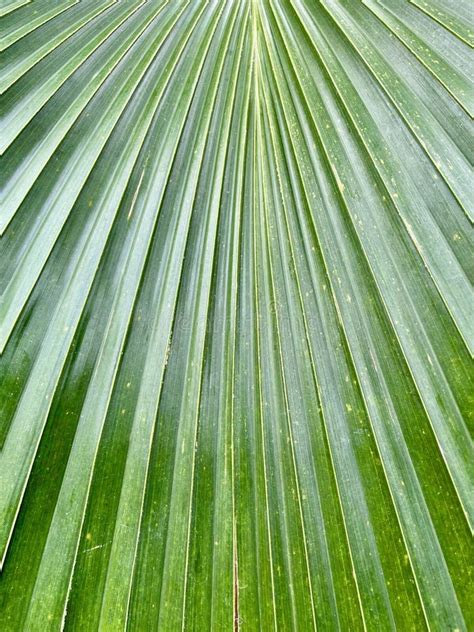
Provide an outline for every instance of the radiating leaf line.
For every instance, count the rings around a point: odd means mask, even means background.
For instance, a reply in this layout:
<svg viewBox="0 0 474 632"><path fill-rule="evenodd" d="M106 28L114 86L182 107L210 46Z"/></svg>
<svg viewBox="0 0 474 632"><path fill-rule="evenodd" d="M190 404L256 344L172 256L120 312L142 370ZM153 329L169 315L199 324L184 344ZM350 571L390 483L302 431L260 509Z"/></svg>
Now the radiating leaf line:
<svg viewBox="0 0 474 632"><path fill-rule="evenodd" d="M52 129L45 133L40 146L32 147L27 138L20 136L15 145L15 153L10 161L4 160L4 169L7 176L8 185L2 192L2 210L0 232L3 232L27 195L30 189L77 118L120 61L150 25L165 5L161 5L157 8L148 6L151 10L142 18L143 12L137 12L127 25L130 32L126 31L122 42L111 41L102 46L100 52L104 56L94 59L95 63L88 69L91 79L89 83L84 76L87 69L83 68L78 81L80 91L73 90L74 86L68 86L70 105L60 92L53 100L50 90L36 105L35 110L30 115L36 114L45 101L50 101L40 116L45 119L52 118L54 122ZM13 109L6 118L5 125L10 129L19 124L27 111L25 104L13 98ZM106 27L111 31L117 25L107 16ZM131 17L128 11L125 16L119 15L119 20L128 21ZM29 103L34 102L35 91L29 90ZM50 117L60 106L61 116ZM45 91L44 81L40 86L40 90ZM110 49L114 52L110 56Z"/></svg>
<svg viewBox="0 0 474 632"><path fill-rule="evenodd" d="M59 0L51 5L50 0L34 0L24 7L23 11L17 11L6 20L4 18L2 26L5 31L0 40L0 51L4 50L23 37L40 26L77 3L80 0ZM38 10L39 6L44 10Z"/></svg>
<svg viewBox="0 0 474 632"><path fill-rule="evenodd" d="M76 268L69 287L69 296L65 294L63 304L59 306L56 313L61 324L59 327L50 327L51 342L48 356L41 357L36 367L34 377L29 379L28 388L23 394L22 402L17 411L12 428L17 438L20 431L19 427L23 427L28 436L34 435L34 428L31 423L31 419L37 419L39 423L45 424L48 409L51 403L50 399L45 400L38 395L44 388L44 376L48 374L46 367L52 363L52 349L57 348L59 352L57 361L59 371L62 366L65 358L64 354L68 348L78 322L81 312L78 308L78 298L82 296L83 306L88 294L88 288L85 292L77 282L77 278L80 268ZM20 444L16 443L16 450L9 447L9 442L14 435L10 433L3 451L0 457L2 464L4 459L9 459L9 466L2 467L4 497L4 502L8 504L7 496L11 483L17 485L21 482L13 463L25 463L23 451L28 448L29 443L26 439ZM94 273L98 263L98 259L87 260L87 255L95 258L102 253L103 245L93 250L93 241L84 240L84 247L88 248L90 253L80 255L84 260L84 265ZM105 222L112 222L117 206L114 207L114 200L105 195L104 200L108 205L106 209ZM170 75L171 66L161 80L161 90L155 94L155 104L163 92ZM108 235L107 224L100 226L94 225L97 237L102 240ZM141 134L142 141L154 111L152 107L147 114ZM57 337L57 331L64 331L65 327L68 335L65 340ZM124 157L128 159L129 169L133 167L134 157L130 160L125 146ZM5 537L10 528L5 515L2 521L5 531ZM83 277L82 282L86 281L89 289L93 279L93 275L88 277ZM135 157L141 144L133 135L131 141L138 141L135 146ZM60 372L52 373L52 380L57 381ZM180 50L178 46L175 56L179 56ZM172 146L176 144L176 139L172 138ZM15 456L17 450L20 450L19 456ZM7 475L11 482L7 484ZM119 188L119 201L121 196ZM41 435L41 430L37 438Z"/></svg>
<svg viewBox="0 0 474 632"><path fill-rule="evenodd" d="M256 365L252 367L256 375L254 381L257 387L257 410L256 419L259 445L264 486L266 542L267 549L265 553L269 558L269 565L271 600L271 613L268 624L273 629L278 630L278 622L276 598L274 563L274 555L271 530L270 503L268 485L268 467L266 453L263 408L262 376L260 370L262 353L259 323L260 315L259 286L257 269L257 233L256 228L260 211L262 207L262 170L260 150L261 135L259 114L261 105L260 85L259 80L260 68L259 32L261 21L260 7L258 0L252 0L252 52L254 91L253 114L253 147L252 166L253 170L252 179L252 213L250 219L251 223L250 227L251 235L250 241L251 255L249 262L252 287L252 300L255 313L255 320L253 333L256 356Z"/></svg>
<svg viewBox="0 0 474 632"><path fill-rule="evenodd" d="M459 116L455 113L454 102L444 100L431 81L408 59L405 67L400 63L403 58L403 52L399 47L392 51L391 59L396 68L392 68L386 57L392 44L378 28L377 34L381 42L377 46L374 34L374 25L366 8L356 3L348 5L346 0L324 0L324 5L328 12L351 42L354 49L367 65L385 91L395 107L402 115L421 144L471 220L474 218L471 199L466 158L453 141L450 127L459 128ZM426 95L422 99L417 95L421 93L436 93L437 109L442 110L445 101L448 108L442 120L437 111L430 111L432 105ZM453 132L457 142L463 141L463 137ZM383 46L387 50L382 54ZM405 68L410 67L410 74ZM362 24L366 30L362 32Z"/></svg>
<svg viewBox="0 0 474 632"><path fill-rule="evenodd" d="M399 154L409 161L413 148L402 142L400 131L389 136L390 130L382 127L382 122L372 129L371 125L380 117L379 109L383 103L372 85L361 77L361 81L354 82L359 70L342 49L337 49L337 57L327 48L338 46L337 38L315 31L316 23L309 19L301 24L306 26L323 64L337 91L354 126L358 129L360 137L388 191L395 187L397 195L392 197L393 204L400 215L413 242L430 273L468 348L474 338L466 304L471 294L471 288L465 271L469 264L468 257L463 256L468 247L470 227L468 220L459 214L450 217L449 200L435 173L429 185L417 177L416 165L423 159L423 154L416 155L411 171L405 170L404 164L397 159L397 155L391 148L400 143ZM366 105L358 106L359 95L362 91L367 94L371 90L371 98L366 100ZM455 234L460 238L462 251L453 253L452 248L456 245ZM350 70L350 79L338 62L339 57ZM447 279L445 262L448 262L452 273ZM320 15L317 25L324 26L324 15ZM431 210L439 206L440 212L436 214ZM301 6L301 16L308 16ZM351 89L349 81L353 82L355 90ZM462 260L457 260L461 254Z"/></svg>
<svg viewBox="0 0 474 632"><path fill-rule="evenodd" d="M28 39L28 48L23 48L25 42L22 41L8 49L4 56L5 69L0 86L0 94L2 94L10 87L23 75L42 59L72 35L78 31L99 15L115 4L117 0L101 0L97 3L90 0L82 0L73 9L65 15L68 19L66 24L59 15L57 21L53 20L37 30L33 31ZM56 23L60 21L62 28L58 29Z"/></svg>
<svg viewBox="0 0 474 632"><path fill-rule="evenodd" d="M168 324L170 328L173 320L168 312L172 302L168 302L167 306L162 311L157 309L156 320L152 330L156 333L154 343L150 345L148 372L146 366L142 381L142 385L135 415L137 422L137 429L135 434L137 443L135 465L132 460L126 471L129 475L129 483L126 478L123 487L123 494L131 484L142 488L143 492L148 469L147 467L142 478L137 479L137 470L140 466L138 462L142 459L143 451L142 443L153 431L153 426L146 433L143 426L144 422L149 422L156 417L161 382L160 377L165 367L168 343L166 336L163 336L163 330ZM131 550L123 542L126 533L130 533L130 521L119 513L117 520L118 525L127 524L129 528L124 532L121 540L119 531L117 543L114 538L115 554L113 548L111 564L117 564L117 572L110 569L104 594L104 603L102 609L108 625L117 626L121 625L119 617L123 609L117 606L115 593L121 579L125 580L133 575L131 568L124 571L123 550ZM130 499L124 501L124 511L138 518L143 510L131 507ZM166 297L177 292L171 288L167 291L167 283L163 282L163 303ZM133 457L133 434L129 458ZM150 400L150 393L156 393L156 401ZM182 258L174 254L173 259L178 261ZM156 367L157 359L161 366L161 370ZM108 599L114 599L111 604L106 603ZM151 410L147 410L152 405Z"/></svg>
<svg viewBox="0 0 474 632"><path fill-rule="evenodd" d="M128 325L135 297L132 293L119 291L128 286L138 287L138 281L133 282L133 274L143 274L144 257L149 249L138 250L134 245L143 241L146 235L151 239L156 218L155 204L144 206L141 217L137 213L135 234L132 238L127 262L123 266L124 274L120 283L100 353L92 380L92 385L98 387L89 391L86 399L66 471L61 492L56 506L56 510L43 556L43 562L37 577L35 591L43 595L43 599L35 599L35 592L32 596L32 604L25 623L26 627L32 627L49 612L49 616L57 617L64 602L65 586L61 587L65 580L64 567L58 566L58 556L68 556L65 548L59 551L57 546L53 549L47 545L56 541L55 528L63 543L62 547L69 546L78 549L73 539L75 532L69 529L68 534L64 533L62 523L61 510L72 511L72 500L78 495L85 474L89 477L93 467L83 467L89 450L95 449L89 453L94 460L112 384L117 370L117 363ZM74 500L78 509L85 506L84 500ZM90 432L92 422L96 427L96 435L91 437ZM46 587L51 597L51 604L44 597ZM80 450L81 459L75 458L75 450ZM62 576L57 573L56 568L61 568ZM79 530L82 526L82 522L78 524ZM57 584L53 585L53 577ZM117 337L120 342L117 347ZM85 488L83 493L88 493Z"/></svg>
<svg viewBox="0 0 474 632"><path fill-rule="evenodd" d="M407 47L450 93L472 118L474 110L474 90L469 81L469 56L473 60L472 53L467 46L456 37L450 37L445 30L440 28L429 19L408 4L397 0L383 0L383 2L370 0L362 0L370 9Z"/></svg>
<svg viewBox="0 0 474 632"><path fill-rule="evenodd" d="M368 223L364 231L360 230L357 221L354 226L384 302L390 316L408 365L412 374L440 445L442 454L449 454L450 472L456 483L456 487L465 511L466 517L472 526L474 512L474 508L469 490L469 473L466 465L469 461L469 438L458 407L433 349L430 345L421 318L417 315L416 308L408 293L401 302L398 298L387 305L387 299L393 298L384 288L389 286L389 276L392 283L398 276L399 280L398 292L404 292L403 281L410 282L410 271L405 271L403 275L397 270L393 255L387 257L386 253L392 251L393 247L377 253L377 241L382 240L385 230L375 231L370 240L365 236L372 224ZM354 188L354 196L350 199L346 197L349 186L338 182L338 186L347 206L357 209L359 199L369 200L371 193L362 183L360 195ZM373 269L381 255L387 278L381 278L382 266ZM422 359L427 352L432 359L427 372ZM402 322L409 323L417 331L415 339L408 327L402 328ZM445 427L444 414L449 415L453 429ZM325 147L328 162L331 162L332 150ZM410 315L402 313L404 304L410 306ZM443 415L438 408L440 397L443 401ZM435 390L439 389L444 382L442 392L438 391L438 401L434 395ZM356 214L362 218L363 210L362 204ZM350 137L346 136L344 146L349 147ZM377 203L374 195L370 208L375 207ZM324 147L326 142L320 131L321 141ZM327 130L325 135L328 140L332 132ZM420 293L417 300L421 302L422 297ZM363 173L361 168L356 176ZM375 227L377 219L373 216ZM336 174L336 180L342 176ZM345 182L350 182L349 175ZM367 251L367 246L374 247ZM404 258L398 258L399 263ZM345 164L350 165L349 159ZM437 374L435 380L433 373Z"/></svg>
<svg viewBox="0 0 474 632"><path fill-rule="evenodd" d="M31 2L31 0L5 0L0 8L0 16L8 15L10 13Z"/></svg>
<svg viewBox="0 0 474 632"><path fill-rule="evenodd" d="M161 38L156 38L153 31L147 30L141 39L140 44L132 48L122 60L116 70L122 74L123 83L119 91L115 91L112 76L107 83L107 91L102 91L96 95L94 112L100 114L96 120L83 114L74 131L82 137L79 146L71 139L72 151L59 178L56 173L51 187L46 188L45 199L35 198L35 205L40 206L40 213L29 228L31 236L24 238L19 260L0 298L0 312L2 319L0 327L0 351L2 351L25 303L77 198L105 145L108 138L153 59L161 44ZM52 171L55 165L50 161L48 165ZM78 176L74 178L70 177L73 172Z"/></svg>
<svg viewBox="0 0 474 632"><path fill-rule="evenodd" d="M474 36L472 28L469 2L453 0L444 0L441 2L438 0L408 0L414 5L438 22L472 47L474 46Z"/></svg>
<svg viewBox="0 0 474 632"><path fill-rule="evenodd" d="M346 320L345 318L344 320ZM351 339L350 337L349 339Z"/></svg>

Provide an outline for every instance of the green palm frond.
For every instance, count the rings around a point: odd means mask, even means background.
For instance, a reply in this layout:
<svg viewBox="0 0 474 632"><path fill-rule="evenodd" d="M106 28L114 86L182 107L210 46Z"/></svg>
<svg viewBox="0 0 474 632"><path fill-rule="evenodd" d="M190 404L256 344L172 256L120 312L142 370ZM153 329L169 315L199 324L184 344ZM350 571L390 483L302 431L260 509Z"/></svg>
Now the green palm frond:
<svg viewBox="0 0 474 632"><path fill-rule="evenodd" d="M2 631L241 630L459 631L473 629L472 356L474 342L473 188L472 184L474 91L471 81L474 43L467 0L3 0L1 5L0 396L0 627Z"/></svg>

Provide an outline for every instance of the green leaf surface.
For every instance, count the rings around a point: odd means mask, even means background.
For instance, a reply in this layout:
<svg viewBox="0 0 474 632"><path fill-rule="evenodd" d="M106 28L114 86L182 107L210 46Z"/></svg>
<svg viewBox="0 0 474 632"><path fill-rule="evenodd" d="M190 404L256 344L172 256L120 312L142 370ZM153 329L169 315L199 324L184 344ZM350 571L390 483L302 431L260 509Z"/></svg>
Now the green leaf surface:
<svg viewBox="0 0 474 632"><path fill-rule="evenodd" d="M56 0L5 0L0 6L0 174L0 629L9 632L27 631L337 630L466 632L474 627L473 590L474 457L472 442L474 320L473 263L473 135L472 32L469 3L432 0Z"/></svg>

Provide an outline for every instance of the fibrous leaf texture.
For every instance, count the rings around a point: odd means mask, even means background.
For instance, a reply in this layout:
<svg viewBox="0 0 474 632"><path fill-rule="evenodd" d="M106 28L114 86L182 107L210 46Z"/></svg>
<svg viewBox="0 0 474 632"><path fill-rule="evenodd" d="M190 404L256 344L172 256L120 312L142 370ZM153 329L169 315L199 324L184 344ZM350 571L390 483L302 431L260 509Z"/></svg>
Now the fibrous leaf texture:
<svg viewBox="0 0 474 632"><path fill-rule="evenodd" d="M472 8L466 0L5 0L1 2L0 271L0 627L2 632L97 631L402 631L460 632L474 629L473 547L472 352L474 347L472 138L474 110Z"/></svg>

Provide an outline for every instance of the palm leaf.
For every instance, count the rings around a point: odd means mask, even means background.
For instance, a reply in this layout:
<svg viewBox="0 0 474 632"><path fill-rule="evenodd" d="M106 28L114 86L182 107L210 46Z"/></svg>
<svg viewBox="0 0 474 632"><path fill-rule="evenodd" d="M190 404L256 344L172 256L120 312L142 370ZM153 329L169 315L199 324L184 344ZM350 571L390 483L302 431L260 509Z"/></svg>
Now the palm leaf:
<svg viewBox="0 0 474 632"><path fill-rule="evenodd" d="M472 138L473 90L469 75L472 58L468 3L415 0L264 0L167 2L158 0L5 0L2 6L0 277L0 529L2 630L349 630L468 630L474 625L472 602L472 350Z"/></svg>

